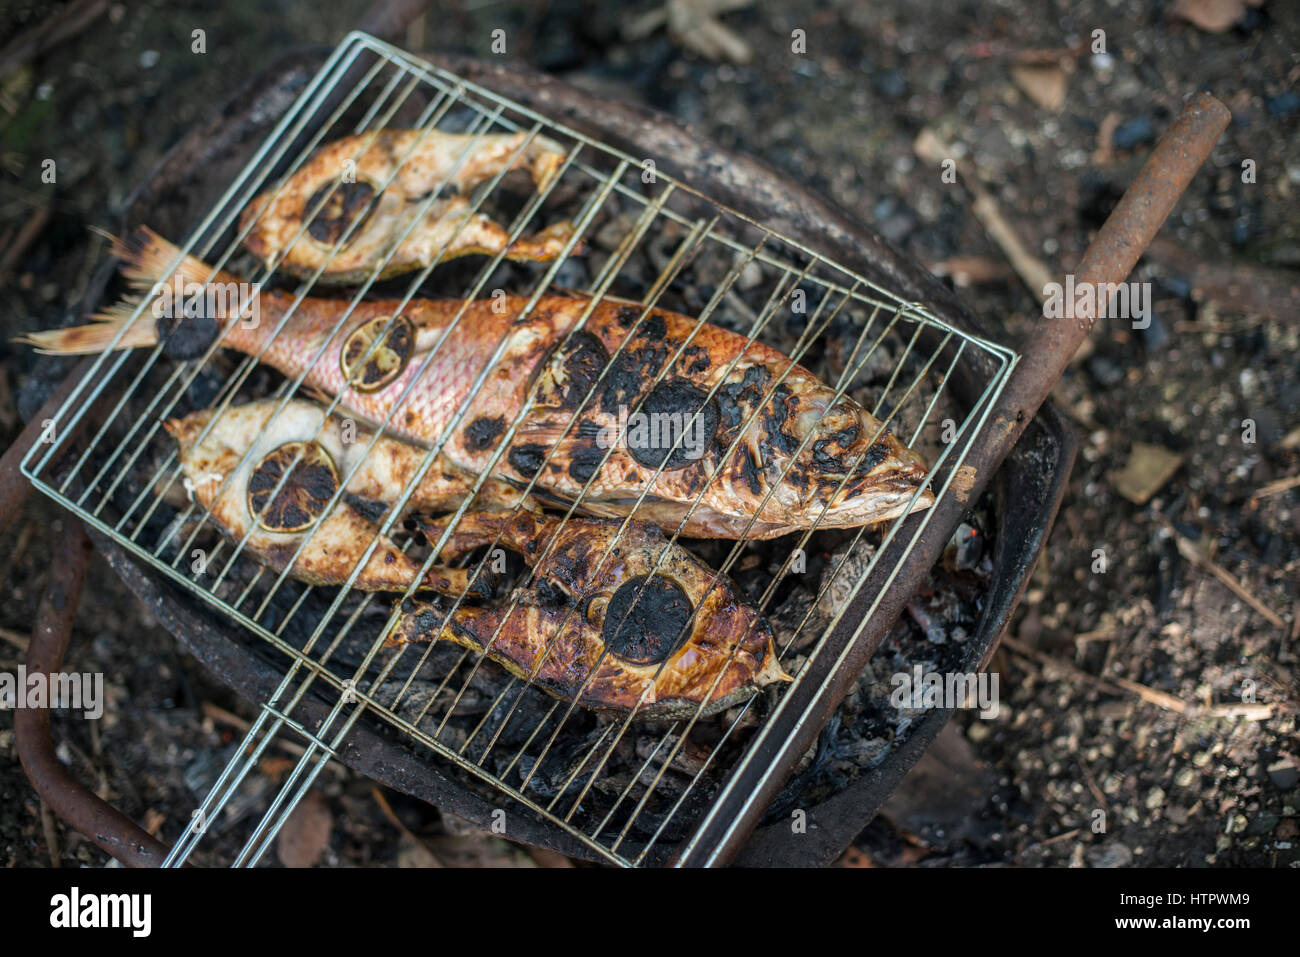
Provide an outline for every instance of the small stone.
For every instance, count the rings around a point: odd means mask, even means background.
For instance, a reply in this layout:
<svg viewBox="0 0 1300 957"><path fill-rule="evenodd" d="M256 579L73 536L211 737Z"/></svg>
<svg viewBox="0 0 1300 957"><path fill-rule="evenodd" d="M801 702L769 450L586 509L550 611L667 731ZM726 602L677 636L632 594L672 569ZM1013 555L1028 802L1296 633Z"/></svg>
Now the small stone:
<svg viewBox="0 0 1300 957"><path fill-rule="evenodd" d="M1132 851L1125 845L1119 842L1112 842L1099 847L1090 848L1086 853L1089 865L1094 868L1115 868L1128 866L1131 862L1133 857Z"/></svg>
<svg viewBox="0 0 1300 957"><path fill-rule="evenodd" d="M1191 785L1196 777L1194 771L1190 768L1184 767L1177 772L1174 779L1174 785L1185 788Z"/></svg>
<svg viewBox="0 0 1300 957"><path fill-rule="evenodd" d="M1281 790L1288 790L1294 788L1300 779L1300 771L1289 760L1283 759L1268 766L1268 772L1270 779L1274 786Z"/></svg>
<svg viewBox="0 0 1300 957"><path fill-rule="evenodd" d="M1129 150L1154 140L1156 136L1154 126L1147 117L1137 117L1121 124L1115 129L1112 135L1112 144L1116 149Z"/></svg>
<svg viewBox="0 0 1300 957"><path fill-rule="evenodd" d="M1293 91L1289 90L1265 99L1265 107L1270 116L1283 116L1300 109L1300 95Z"/></svg>
<svg viewBox="0 0 1300 957"><path fill-rule="evenodd" d="M902 71L895 69L885 69L877 72L872 79L876 89L883 97L889 100L898 100L906 94L908 86L906 75Z"/></svg>
<svg viewBox="0 0 1300 957"><path fill-rule="evenodd" d="M1108 388L1112 388L1122 383L1125 377L1124 369L1112 360L1100 355L1095 355L1087 361L1088 371L1101 386Z"/></svg>
<svg viewBox="0 0 1300 957"><path fill-rule="evenodd" d="M1146 798L1145 805L1148 809L1153 810L1162 806L1165 800L1165 793L1162 787L1156 786L1149 791Z"/></svg>
<svg viewBox="0 0 1300 957"><path fill-rule="evenodd" d="M760 285L763 281L763 269L759 263L751 261L743 269L737 280L737 284L741 290L747 291Z"/></svg>

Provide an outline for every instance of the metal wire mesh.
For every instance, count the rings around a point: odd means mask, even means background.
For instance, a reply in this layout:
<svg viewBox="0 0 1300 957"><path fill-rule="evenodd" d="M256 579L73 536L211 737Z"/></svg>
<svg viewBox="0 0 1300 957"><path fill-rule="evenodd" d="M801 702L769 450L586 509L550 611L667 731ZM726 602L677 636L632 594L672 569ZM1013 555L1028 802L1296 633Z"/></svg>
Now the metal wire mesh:
<svg viewBox="0 0 1300 957"><path fill-rule="evenodd" d="M284 676L174 847L169 864L184 863L278 735L296 737L302 755L253 827L235 864L256 864L307 789L359 719L387 728L419 756L448 761L461 780L495 804L539 816L609 862L632 865L660 860L667 844L683 839L780 702L780 689L770 689L717 715L646 721L636 713L597 716L571 702L548 697L473 651L443 643L385 648L401 602L353 587L381 536L400 533L402 512L506 346L480 371L442 440L432 446L343 587L313 587L252 561L243 539L219 535L205 509L174 494L185 480L175 447L160 430L165 419L204 407L223 411L251 397L275 397L277 415L304 390L304 377L276 380L251 354L232 361L216 340L199 359L173 363L162 348L104 353L56 417L49 434L60 435L88 415L102 423L68 453L38 444L22 465L37 486L242 629ZM642 305L638 326L658 305L730 328L752 342L775 344L795 363L820 363L837 396L856 396L890 430L924 453L942 495L1017 358L1010 350L951 327L930 313L719 204L630 156L361 33L352 35L337 49L184 245L184 252L262 284L286 281L276 264L243 264L239 215L255 197L298 169L322 142L394 127L468 133L458 170L482 135L522 132L518 156L540 135L564 145L560 172L526 198L509 223L511 243L535 225L544 207L566 202L575 228L562 256L542 265L507 264L504 251L477 264L446 269L441 255L405 282L401 305L432 291L469 302L494 293L503 282L531 287L525 311L573 279L561 271L580 241L591 249L582 290L590 303L567 337L579 332L600 302L613 296ZM771 614L791 587L791 571L816 544L816 525L779 548L744 538L708 551L719 576L745 577L755 608ZM806 615L777 639L781 657L798 680L797 659L816 655L843 612L843 602L826 623L813 614L832 592L859 587L876 564L872 559L851 584L838 579L852 550L877 548L896 534L901 518L881 530L855 529L837 565L824 567ZM413 537L403 543L427 571L456 528L534 401L531 394L484 471L426 551ZM953 370L975 350L992 358L995 372L976 401L962 405L948 388ZM380 278L381 265L344 300L335 335ZM474 192L472 211L497 201L508 164ZM298 284L280 331L346 241L346 235L314 276ZM308 728L296 715L306 697L330 703L328 718ZM485 554L465 565L471 575L481 573ZM350 476L343 476L329 506L339 503ZM327 415L339 409L338 397L322 400Z"/></svg>

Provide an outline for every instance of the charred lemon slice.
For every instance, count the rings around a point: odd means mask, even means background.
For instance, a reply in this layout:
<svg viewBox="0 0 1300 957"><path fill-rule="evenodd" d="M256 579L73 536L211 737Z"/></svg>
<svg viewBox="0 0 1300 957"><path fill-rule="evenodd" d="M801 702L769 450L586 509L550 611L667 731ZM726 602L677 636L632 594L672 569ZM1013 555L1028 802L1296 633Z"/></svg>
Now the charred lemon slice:
<svg viewBox="0 0 1300 957"><path fill-rule="evenodd" d="M269 452L254 468L247 484L248 509L260 527L272 532L298 532L311 527L320 517L339 486L339 478L335 464L328 452L316 442L288 442ZM288 475L281 485L281 477Z"/></svg>
<svg viewBox="0 0 1300 957"><path fill-rule="evenodd" d="M349 386L359 392L373 392L391 383L403 370L410 356L414 342L414 330L411 322L402 315L391 321L385 317L377 318L363 325L352 333L344 343L340 355L341 370ZM382 335L382 341L376 342Z"/></svg>

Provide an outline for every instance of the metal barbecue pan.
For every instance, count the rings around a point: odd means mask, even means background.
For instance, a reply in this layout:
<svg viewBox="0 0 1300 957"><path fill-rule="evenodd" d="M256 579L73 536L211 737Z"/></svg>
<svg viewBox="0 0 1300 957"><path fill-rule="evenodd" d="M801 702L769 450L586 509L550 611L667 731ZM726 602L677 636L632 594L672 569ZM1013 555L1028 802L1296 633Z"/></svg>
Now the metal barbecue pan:
<svg viewBox="0 0 1300 957"><path fill-rule="evenodd" d="M946 324L981 335L985 332L948 290L868 228L752 160L713 150L671 120L579 92L557 81L517 69L433 55L433 64L635 155L655 156L664 170L710 196L930 310ZM809 827L797 834L783 821L749 832L791 768L780 756L804 752L844 695L821 688L802 702L816 718L766 726L773 753L749 764L756 786L729 803L717 801L692 839L662 844L644 862L784 864L824 863L837 856L875 812L950 716L943 709L926 713L882 762L849 786L806 808ZM1023 589L1061 498L1075 449L1070 429L1049 403L1033 414L1055 374L1056 357L1049 357L1030 387L1015 396L1022 408L998 411L1005 423L993 441L987 439L965 496L947 499L956 518L997 471L992 503L993 573L978 629L967 645L961 667L972 671L986 663ZM182 235L247 159L304 87L323 56L302 53L281 60L234 98L212 122L186 136L133 198L125 218L127 226L146 222L171 235ZM229 685L254 702L264 702L281 679L277 669L230 635L230 625L162 576L133 560L112 538L96 532L96 542L125 581L185 646ZM497 805L440 770L434 761L358 721L334 753L368 776L482 824L488 824ZM868 580L828 643L842 652L828 674L853 678L893 620L881 600L909 586L890 575L883 588ZM590 846L538 815L513 822L510 836L578 856L595 857ZM984 355L975 351L951 371L954 390L973 405L992 371ZM955 519L908 549L907 564L927 571L955 524ZM301 723L325 718L329 704L306 698L295 715ZM107 844L144 846L138 835L116 834ZM86 808L64 801L63 811L73 826L88 827L70 814ZM48 748L48 742L22 737L23 750ZM864 632L865 613L873 599L872 632ZM999 461L1022 430L1024 434L1000 468ZM733 772L732 784L746 785L743 769Z"/></svg>

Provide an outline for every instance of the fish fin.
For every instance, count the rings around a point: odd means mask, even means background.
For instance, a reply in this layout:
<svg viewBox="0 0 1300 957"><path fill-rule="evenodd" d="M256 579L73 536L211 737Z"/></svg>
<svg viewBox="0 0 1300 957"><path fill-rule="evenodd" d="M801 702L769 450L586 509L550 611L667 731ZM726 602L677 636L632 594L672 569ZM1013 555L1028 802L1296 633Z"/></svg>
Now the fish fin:
<svg viewBox="0 0 1300 957"><path fill-rule="evenodd" d="M110 241L113 255L123 262L122 272L133 287L142 292L150 291L158 282L172 282L177 275L185 283L205 284L210 283L240 283L239 279L231 273L216 269L193 256L181 256L181 250L174 244L162 237L147 226L140 226L124 238L105 234Z"/></svg>
<svg viewBox="0 0 1300 957"><path fill-rule="evenodd" d="M91 324L29 333L15 337L14 341L33 346L41 353L55 355L86 355L102 353L125 327L125 332L113 348L126 349L155 345L158 341L154 316L148 308L141 308L139 297L127 297L105 310L90 317L94 320Z"/></svg>
<svg viewBox="0 0 1300 957"><path fill-rule="evenodd" d="M15 341L33 346L41 353L59 355L84 355L101 353L111 346L116 349L129 349L156 345L158 341L155 318L152 309L142 305L143 294L125 297L106 309L91 316L92 324L35 332L16 337ZM113 255L123 261L122 273L137 293L146 294L160 283L172 282L175 275L184 283L239 283L237 277L224 271L216 270L191 255L180 258L180 249L146 226L140 226L125 237L117 237L101 230L95 230L110 241ZM113 345L120 332L122 337Z"/></svg>
<svg viewBox="0 0 1300 957"><path fill-rule="evenodd" d="M779 659L774 652L773 641L769 639L765 653L765 659L761 667L754 677L753 681L756 686L761 688L773 683L784 684L793 682L794 678L785 671Z"/></svg>

